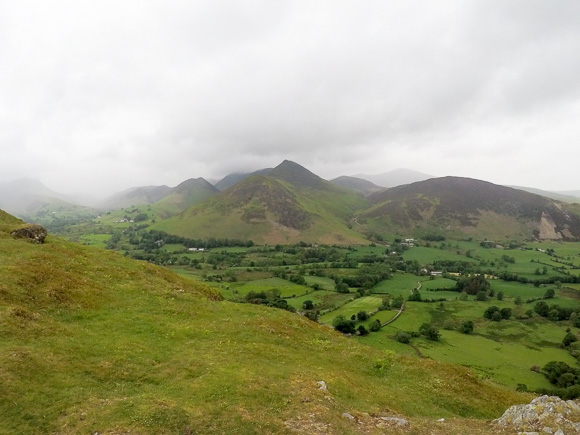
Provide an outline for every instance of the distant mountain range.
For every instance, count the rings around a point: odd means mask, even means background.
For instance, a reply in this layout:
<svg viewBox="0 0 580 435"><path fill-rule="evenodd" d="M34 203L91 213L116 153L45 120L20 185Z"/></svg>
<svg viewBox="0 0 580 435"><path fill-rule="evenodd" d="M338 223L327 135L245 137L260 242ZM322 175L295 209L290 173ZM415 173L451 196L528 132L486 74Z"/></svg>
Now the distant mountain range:
<svg viewBox="0 0 580 435"><path fill-rule="evenodd" d="M194 238L205 237L250 239L257 243L288 243L301 241L344 244L356 242L373 235L400 235L419 236L429 233L447 235L497 238L580 239L580 208L539 195L482 181L457 177L434 178L388 189L381 189L367 181L351 177L340 177L332 182L326 181L294 162L285 161L265 175L251 175L226 190L172 218L156 223L155 228L180 235Z"/></svg>
<svg viewBox="0 0 580 435"><path fill-rule="evenodd" d="M446 235L500 238L580 239L580 199L572 195L573 191L564 194L523 187L513 188L461 177L428 178L429 175L407 170L399 170L369 177L389 186L404 180L423 178L423 180L388 188L363 178L343 176L327 181L296 163L286 160L276 167L243 174L231 174L213 185L202 178L191 178L174 187L162 186L135 187L113 195L100 203L100 210L109 210L146 205L156 222L151 222L153 228L192 238L234 238L269 244L303 241L336 244L362 243L375 236L401 235L418 236L430 232ZM36 180L19 180L14 182L0 184L0 208L31 221L47 216L95 215L99 211L74 203L65 196L49 189Z"/></svg>
<svg viewBox="0 0 580 435"><path fill-rule="evenodd" d="M364 174L354 175L354 177L366 180L383 187L394 187L434 178L435 176L408 169L401 168L374 175L362 175Z"/></svg>
<svg viewBox="0 0 580 435"><path fill-rule="evenodd" d="M512 238L567 239L580 239L580 219L577 208L572 208L567 204L539 195L474 179L455 177L442 177L393 188L369 196L371 207L359 214L358 222L384 231L399 232L404 231L416 234L434 231L443 234L469 234L479 237Z"/></svg>
<svg viewBox="0 0 580 435"><path fill-rule="evenodd" d="M0 183L0 209L4 210L16 216L24 216L41 211L49 213L73 209L79 211L89 209L81 205L65 195L52 190L45 186L40 181L33 179L20 179L9 182Z"/></svg>
<svg viewBox="0 0 580 435"><path fill-rule="evenodd" d="M321 178L294 162L285 161L265 175L256 174L246 177L240 182L204 202L194 206L179 215L155 224L154 228L183 236L196 238L200 237L233 238L271 244L282 243L294 243L302 240L344 244L365 242L364 236L348 226L356 210L367 205L364 197L356 192L335 185Z"/></svg>

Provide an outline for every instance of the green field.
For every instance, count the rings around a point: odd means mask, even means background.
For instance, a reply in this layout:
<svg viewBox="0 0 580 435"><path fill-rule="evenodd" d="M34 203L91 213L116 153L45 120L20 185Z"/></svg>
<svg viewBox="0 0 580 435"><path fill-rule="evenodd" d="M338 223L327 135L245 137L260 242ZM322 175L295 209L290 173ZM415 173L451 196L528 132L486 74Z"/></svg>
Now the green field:
<svg viewBox="0 0 580 435"><path fill-rule="evenodd" d="M377 296L369 296L356 299L343 305L339 308L337 310L327 313L320 317L320 322L324 324L331 325L334 318L340 315L350 318L352 315L356 315L360 311L365 311L369 314L377 309L382 304L382 298Z"/></svg>

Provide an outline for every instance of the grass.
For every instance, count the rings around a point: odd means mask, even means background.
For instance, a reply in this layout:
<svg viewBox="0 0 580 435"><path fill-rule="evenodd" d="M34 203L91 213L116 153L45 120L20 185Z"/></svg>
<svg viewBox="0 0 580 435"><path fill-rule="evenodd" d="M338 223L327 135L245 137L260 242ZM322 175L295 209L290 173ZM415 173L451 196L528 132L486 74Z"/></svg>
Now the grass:
<svg viewBox="0 0 580 435"><path fill-rule="evenodd" d="M377 296L368 296L359 298L345 304L336 310L325 314L321 316L319 321L324 324L331 325L334 318L340 315L342 315L349 319L354 315L361 311L365 311L370 314L370 312L374 311L382 304L382 298Z"/></svg>
<svg viewBox="0 0 580 435"><path fill-rule="evenodd" d="M161 268L123 258L117 254L51 239L43 246L0 237L0 331L1 432L8 433L222 433L286 433L290 424L308 431L307 419L341 434L354 432L357 427L340 415L346 411L361 416L362 422L374 415L403 415L417 419L418 427L428 428L436 417L457 418L458 423L448 425L449 433L462 433L467 424L485 434L485 423L480 420L499 416L507 406L530 398L479 379L466 369L367 347L293 313L263 307L219 301L219 295L208 287ZM357 300L367 308L377 303L378 296ZM326 393L318 389L320 379L329 385ZM273 283L265 279L264 287Z"/></svg>
<svg viewBox="0 0 580 435"><path fill-rule="evenodd" d="M507 386L514 388L520 383L526 384L529 388L549 388L550 384L543 375L530 371L532 365L542 366L553 360L564 361L571 365L575 365L575 359L565 350L558 347L566 332L567 322L559 324L539 318L522 322L514 320L510 321L494 322L481 318L485 309L492 304L501 307L514 307L510 302L493 300L488 302L462 301L445 302L443 309L437 304L407 302L403 315L395 322L372 335L370 339L363 338L359 340L379 348L400 349L400 345L393 346L392 339L397 331L416 331L421 323L432 323L438 326L442 335L440 342L434 342L420 338L412 341L423 355L445 362L467 366L475 370L483 380L491 378ZM464 320L475 320L475 334L468 335L452 330L442 329L446 320L453 320L457 328Z"/></svg>

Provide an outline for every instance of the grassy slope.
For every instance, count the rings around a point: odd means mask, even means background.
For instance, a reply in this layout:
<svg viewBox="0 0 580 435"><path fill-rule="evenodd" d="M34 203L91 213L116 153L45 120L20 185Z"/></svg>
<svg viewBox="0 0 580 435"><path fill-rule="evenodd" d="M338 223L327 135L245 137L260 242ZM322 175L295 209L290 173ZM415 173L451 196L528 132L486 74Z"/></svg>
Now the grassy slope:
<svg viewBox="0 0 580 435"><path fill-rule="evenodd" d="M351 412L366 421L372 418L362 413L414 415L418 432L429 433L431 423L420 418L459 417L491 418L500 415L507 406L530 398L480 380L463 368L372 349L292 313L268 308L214 301L219 296L205 285L179 277L166 270L126 259L116 254L51 239L41 246L5 237L0 239L0 368L0 411L3 433L80 433L93 432L182 433L188 431L204 433L243 433L286 432L291 425L312 433L315 426L327 427L330 433L350 433L361 427L341 417L341 412ZM462 433L467 423L473 433L487 431L481 421L458 421L446 427L446 433ZM318 380L327 382L328 394L318 390Z"/></svg>
<svg viewBox="0 0 580 435"><path fill-rule="evenodd" d="M362 235L347 227L347 221L357 209L363 206L366 201L361 196L334 186L332 190L327 191L295 186L283 180L260 176L252 176L233 188L189 209L178 216L156 223L153 228L179 235L194 238L233 238L245 240L252 240L256 243L278 244L295 243L301 240L305 241L332 244L368 243ZM300 221L307 220L307 225L290 226L281 216L286 216L290 222L294 216L301 216Z"/></svg>

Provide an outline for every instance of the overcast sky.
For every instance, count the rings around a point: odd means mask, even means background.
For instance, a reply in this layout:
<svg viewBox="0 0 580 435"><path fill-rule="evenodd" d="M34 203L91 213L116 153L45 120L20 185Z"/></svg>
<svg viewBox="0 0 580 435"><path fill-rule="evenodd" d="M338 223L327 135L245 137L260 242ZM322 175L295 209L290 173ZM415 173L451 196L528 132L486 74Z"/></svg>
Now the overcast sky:
<svg viewBox="0 0 580 435"><path fill-rule="evenodd" d="M499 183L559 190L580 189L580 3L576 0L389 1L289 0L186 1L114 0L29 1L0 0L0 182L30 176L61 192L88 191L100 196L138 185L175 185L192 176L218 179L229 173L275 166L284 159L294 160L325 178L361 173L374 174L404 167L431 174L468 176Z"/></svg>

